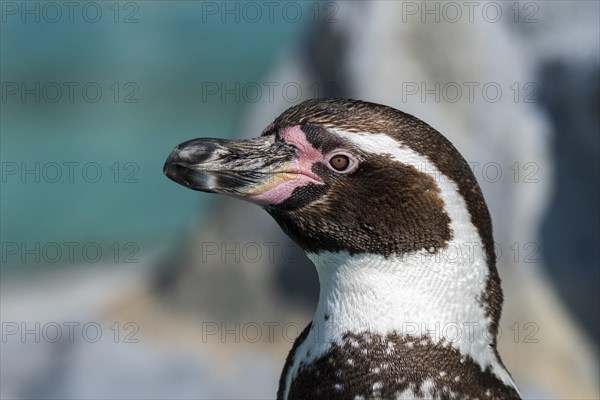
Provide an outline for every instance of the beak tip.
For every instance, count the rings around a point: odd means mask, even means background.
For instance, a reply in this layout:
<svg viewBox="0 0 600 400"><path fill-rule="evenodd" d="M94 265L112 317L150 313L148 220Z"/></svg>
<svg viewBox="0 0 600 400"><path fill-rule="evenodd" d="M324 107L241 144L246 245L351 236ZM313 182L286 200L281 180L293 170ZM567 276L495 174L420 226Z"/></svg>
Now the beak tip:
<svg viewBox="0 0 600 400"><path fill-rule="evenodd" d="M165 162L163 166L163 172L166 176L167 175L172 165L172 155L169 155L169 156Z"/></svg>
<svg viewBox="0 0 600 400"><path fill-rule="evenodd" d="M165 162L163 166L163 174L172 179L172 175L174 168L174 162L176 158L176 154L178 150L176 147L169 155Z"/></svg>

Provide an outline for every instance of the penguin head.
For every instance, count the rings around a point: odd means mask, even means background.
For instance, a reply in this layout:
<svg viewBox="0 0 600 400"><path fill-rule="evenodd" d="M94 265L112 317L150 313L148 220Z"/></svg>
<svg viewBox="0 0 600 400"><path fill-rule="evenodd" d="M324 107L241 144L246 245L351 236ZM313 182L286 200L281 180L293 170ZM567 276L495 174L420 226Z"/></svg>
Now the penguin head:
<svg viewBox="0 0 600 400"><path fill-rule="evenodd" d="M486 235L491 235L489 216L478 186L468 165L453 146L438 132L420 120L390 107L361 101L338 99L318 99L306 101L287 110L266 127L259 137L247 140L195 139L178 145L166 161L164 171L169 178L191 189L237 197L260 205L273 217L287 234L309 253L329 252L370 253L391 256L426 249L433 251L443 248L453 236L447 202L440 189L440 181L447 178L455 182L469 209L466 215L482 219L481 230Z"/></svg>

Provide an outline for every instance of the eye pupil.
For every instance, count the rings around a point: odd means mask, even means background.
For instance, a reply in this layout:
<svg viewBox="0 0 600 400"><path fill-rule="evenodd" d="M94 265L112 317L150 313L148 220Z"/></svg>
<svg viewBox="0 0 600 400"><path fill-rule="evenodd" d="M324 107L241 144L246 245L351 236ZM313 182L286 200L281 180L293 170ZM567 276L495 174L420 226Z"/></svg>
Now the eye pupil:
<svg viewBox="0 0 600 400"><path fill-rule="evenodd" d="M344 155L337 155L333 157L332 157L330 161L330 165L336 170L339 171L343 171L349 167L350 161L348 157Z"/></svg>

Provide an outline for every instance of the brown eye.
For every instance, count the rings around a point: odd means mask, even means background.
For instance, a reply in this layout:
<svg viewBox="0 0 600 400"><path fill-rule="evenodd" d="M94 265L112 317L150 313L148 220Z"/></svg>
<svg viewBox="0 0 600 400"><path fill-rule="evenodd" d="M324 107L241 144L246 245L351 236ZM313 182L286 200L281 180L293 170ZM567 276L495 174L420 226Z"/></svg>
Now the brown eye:
<svg viewBox="0 0 600 400"><path fill-rule="evenodd" d="M325 156L326 164L329 169L337 173L342 174L350 174L357 170L359 166L359 162L358 158L348 151L342 149L338 149L329 153Z"/></svg>
<svg viewBox="0 0 600 400"><path fill-rule="evenodd" d="M345 155L337 155L333 157L332 157L329 162L331 166L331 167L337 171L344 171L349 167L350 163L350 159Z"/></svg>

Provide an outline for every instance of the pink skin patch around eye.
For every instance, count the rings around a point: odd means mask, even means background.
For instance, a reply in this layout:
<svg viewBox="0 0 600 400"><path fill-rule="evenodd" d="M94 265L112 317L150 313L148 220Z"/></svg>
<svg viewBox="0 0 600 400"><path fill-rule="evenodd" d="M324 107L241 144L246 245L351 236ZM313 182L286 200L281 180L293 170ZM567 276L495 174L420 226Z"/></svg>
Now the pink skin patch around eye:
<svg viewBox="0 0 600 400"><path fill-rule="evenodd" d="M300 126L294 126L283 129L280 133L282 140L298 149L296 158L289 164L283 172L296 175L293 179L286 179L276 186L260 194L248 197L248 199L256 203L265 205L270 204L280 204L290 197L294 189L312 184L316 184L323 185L324 183L319 176L314 173L311 169L313 164L324 159L323 155L307 141L305 133L300 128Z"/></svg>

